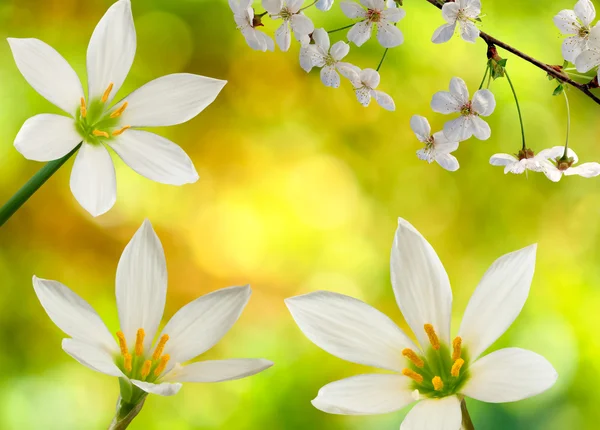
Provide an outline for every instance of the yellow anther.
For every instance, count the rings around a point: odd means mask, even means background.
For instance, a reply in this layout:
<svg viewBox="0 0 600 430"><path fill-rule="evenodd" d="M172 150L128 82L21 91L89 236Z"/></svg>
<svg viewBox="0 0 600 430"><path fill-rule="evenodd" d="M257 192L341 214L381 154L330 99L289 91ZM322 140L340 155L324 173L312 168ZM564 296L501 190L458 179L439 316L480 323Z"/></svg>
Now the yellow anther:
<svg viewBox="0 0 600 430"><path fill-rule="evenodd" d="M452 360L454 361L458 360L461 356L461 351L462 341L461 337L457 336L453 341L452 346L453 344L453 349Z"/></svg>
<svg viewBox="0 0 600 430"><path fill-rule="evenodd" d="M443 381L442 380L439 376L435 376L432 380L432 383L434 387L435 391L439 391L443 389L444 385Z"/></svg>
<svg viewBox="0 0 600 430"><path fill-rule="evenodd" d="M87 115L87 111L85 99L82 96L80 100L81 105L80 107L81 115L84 119Z"/></svg>
<svg viewBox="0 0 600 430"><path fill-rule="evenodd" d="M132 127L130 126L125 126L120 129L116 130L112 132L112 136L117 136L121 134L127 130L128 129Z"/></svg>
<svg viewBox="0 0 600 430"><path fill-rule="evenodd" d="M116 336L117 336L121 352L121 353L124 357L128 352L126 340L123 332L122 331L118 331L117 333L116 331Z"/></svg>
<svg viewBox="0 0 600 430"><path fill-rule="evenodd" d="M101 137L109 138L110 137L108 133L104 131L96 130L95 128L92 133L94 136Z"/></svg>
<svg viewBox="0 0 600 430"><path fill-rule="evenodd" d="M118 117L124 112L128 105L128 102L124 102L123 105L112 113L111 112L110 118L114 118Z"/></svg>
<svg viewBox="0 0 600 430"><path fill-rule="evenodd" d="M155 361L159 359L163 353L165 345L169 339L169 336L170 335L166 334L162 336L161 337L152 356L152 360Z"/></svg>
<svg viewBox="0 0 600 430"><path fill-rule="evenodd" d="M460 375L460 371L465 362L463 359L459 358L454 363L451 369L451 374L453 377L457 377Z"/></svg>
<svg viewBox="0 0 600 430"><path fill-rule="evenodd" d="M151 360L147 360L145 361L144 362L141 371L141 375L142 379L145 379L150 373L152 362Z"/></svg>
<svg viewBox="0 0 600 430"><path fill-rule="evenodd" d="M407 348L402 351L402 355L412 362L416 367L423 368L424 366L424 362L414 351L409 348Z"/></svg>
<svg viewBox="0 0 600 430"><path fill-rule="evenodd" d="M114 84L111 82L108 87L105 91L101 99L101 100L104 104L108 99L113 88Z"/></svg>
<svg viewBox="0 0 600 430"><path fill-rule="evenodd" d="M124 355L124 368L126 372L131 372L132 368L132 356L130 353L126 352Z"/></svg>
<svg viewBox="0 0 600 430"><path fill-rule="evenodd" d="M405 368L401 371L403 375L408 377L419 383L423 383L423 376L416 372L411 369Z"/></svg>
<svg viewBox="0 0 600 430"><path fill-rule="evenodd" d="M140 356L143 354L144 350L144 344L145 332L143 328L139 328L137 332L136 338L135 351L136 356Z"/></svg>
<svg viewBox="0 0 600 430"><path fill-rule="evenodd" d="M154 375L158 377L165 369L170 359L170 354L166 354L161 357L160 356L160 361L158 365L154 371Z"/></svg>
<svg viewBox="0 0 600 430"><path fill-rule="evenodd" d="M433 349L438 350L440 349L440 344L439 339L434 329L433 325L429 324L425 324L424 329L426 333L433 348Z"/></svg>

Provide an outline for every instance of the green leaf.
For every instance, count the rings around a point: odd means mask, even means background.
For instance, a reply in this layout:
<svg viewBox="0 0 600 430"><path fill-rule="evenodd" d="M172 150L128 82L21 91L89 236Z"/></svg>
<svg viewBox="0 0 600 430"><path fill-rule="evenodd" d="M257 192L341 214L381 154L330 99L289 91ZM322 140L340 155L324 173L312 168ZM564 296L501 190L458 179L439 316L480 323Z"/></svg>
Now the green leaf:
<svg viewBox="0 0 600 430"><path fill-rule="evenodd" d="M563 84L559 84L556 88L553 93L553 97L554 96L560 95L564 90L564 88Z"/></svg>

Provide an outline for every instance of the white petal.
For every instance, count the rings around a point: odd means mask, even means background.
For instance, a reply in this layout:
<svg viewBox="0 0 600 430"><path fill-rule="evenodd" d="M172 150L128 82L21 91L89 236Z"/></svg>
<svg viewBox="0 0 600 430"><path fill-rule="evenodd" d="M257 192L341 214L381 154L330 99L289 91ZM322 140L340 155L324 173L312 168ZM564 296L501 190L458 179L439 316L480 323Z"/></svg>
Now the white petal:
<svg viewBox="0 0 600 430"><path fill-rule="evenodd" d="M366 107L370 104L371 98L371 90L365 87L362 87L354 90L358 101L361 105Z"/></svg>
<svg viewBox="0 0 600 430"><path fill-rule="evenodd" d="M484 275L467 306L459 332L464 345L468 347L471 360L475 360L507 330L520 313L528 296L535 268L536 254L537 245L532 245L526 248L505 255L496 260Z"/></svg>
<svg viewBox="0 0 600 430"><path fill-rule="evenodd" d="M439 113L448 114L452 113L459 112L461 107L461 103L449 92L441 91L434 94L432 98L431 105L432 110Z"/></svg>
<svg viewBox="0 0 600 430"><path fill-rule="evenodd" d="M227 82L222 80L215 79L193 74L179 73L164 76L149 82L120 101L116 106L121 106L126 101L128 105L121 117L121 124L135 127L156 126L169 126L183 123L195 117L214 101L217 96Z"/></svg>
<svg viewBox="0 0 600 430"><path fill-rule="evenodd" d="M146 350L150 347L163 314L167 287L167 273L164 252L160 241L148 220L145 220L125 248L118 264L116 278L116 295L120 326L125 336L128 345L134 345L138 329L144 329L145 333L144 345Z"/></svg>
<svg viewBox="0 0 600 430"><path fill-rule="evenodd" d="M130 380L133 384L148 393L153 394L164 396L171 396L177 394L183 385L179 383L163 383L157 384L136 380Z"/></svg>
<svg viewBox="0 0 600 430"><path fill-rule="evenodd" d="M463 105L469 102L469 92L467 86L465 82L462 78L457 77L453 77L450 82L449 87L450 94L454 96L459 104Z"/></svg>
<svg viewBox="0 0 600 430"><path fill-rule="evenodd" d="M424 149L421 149L416 152L417 156L420 160L426 161L431 164L435 159L435 152L430 149L426 148L422 148Z"/></svg>
<svg viewBox="0 0 600 430"><path fill-rule="evenodd" d="M432 37L432 42L438 44L447 42L453 37L456 27L456 23L448 23L444 24L436 29ZM446 5L453 3L447 3Z"/></svg>
<svg viewBox="0 0 600 430"><path fill-rule="evenodd" d="M107 351L98 347L85 342L72 339L63 339L62 343L62 347L65 352L83 365L95 371L112 376L119 377L123 377L124 376L120 369L116 366L112 355Z"/></svg>
<svg viewBox="0 0 600 430"><path fill-rule="evenodd" d="M558 169L554 164L546 160L544 160L541 164L543 173L545 174L547 178L554 182L559 182L563 175L563 172Z"/></svg>
<svg viewBox="0 0 600 430"><path fill-rule="evenodd" d="M279 13L283 7L283 0L262 0L262 5L267 12L272 15L275 15Z"/></svg>
<svg viewBox="0 0 600 430"><path fill-rule="evenodd" d="M600 51L594 50L585 50L575 59L575 63L576 69L580 72L584 73L600 65Z"/></svg>
<svg viewBox="0 0 600 430"><path fill-rule="evenodd" d="M570 168L565 171L565 175L569 176L572 175L577 175L581 176L585 178L589 178L594 177L600 175L600 164L593 162L585 163L578 166Z"/></svg>
<svg viewBox="0 0 600 430"><path fill-rule="evenodd" d="M539 159L555 159L562 156L564 153L564 146L554 146L554 147L542 150L538 154ZM578 157L576 153L570 148L568 148L567 157L572 158L576 164L578 161Z"/></svg>
<svg viewBox="0 0 600 430"><path fill-rule="evenodd" d="M580 26L578 22L577 16L573 10L561 10L553 19L555 24L562 33L566 35L573 34L577 34L579 30Z"/></svg>
<svg viewBox="0 0 600 430"><path fill-rule="evenodd" d="M453 120L446 122L443 129L444 134L448 140L455 141L463 141L470 138L473 134L473 130L471 126L471 120L469 117L461 116Z"/></svg>
<svg viewBox="0 0 600 430"><path fill-rule="evenodd" d="M587 43L586 39L579 37L577 34L576 36L568 37L563 41L561 49L562 50L563 58L567 61L574 63L576 62L577 58L587 47Z"/></svg>
<svg viewBox="0 0 600 430"><path fill-rule="evenodd" d="M286 0L286 2L288 10L294 14L298 12L302 5L304 1L305 0Z"/></svg>
<svg viewBox="0 0 600 430"><path fill-rule="evenodd" d="M453 2L448 2L450 3L445 3L442 8L442 15L445 20L449 23L451 24L455 24L457 19L460 8L460 7L457 3Z"/></svg>
<svg viewBox="0 0 600 430"><path fill-rule="evenodd" d="M394 111L395 109L395 105L394 101L391 96L384 92L375 90L371 90L371 94L375 99L380 106L385 109L389 111Z"/></svg>
<svg viewBox="0 0 600 430"><path fill-rule="evenodd" d="M505 166L518 162L518 159L514 156L510 154L506 154L500 153L498 154L494 154L490 159L490 164L493 166Z"/></svg>
<svg viewBox="0 0 600 430"><path fill-rule="evenodd" d="M316 45L321 48L324 52L328 52L330 47L330 39L328 33L322 28L317 28L313 33L312 37Z"/></svg>
<svg viewBox="0 0 600 430"><path fill-rule="evenodd" d="M370 39L372 31L372 24L367 21L361 21L363 22L356 23L349 31L347 35L348 40L354 43L358 46L363 45L366 41Z"/></svg>
<svg viewBox="0 0 600 430"><path fill-rule="evenodd" d="M354 2L343 1L340 4L342 11L347 17L352 19L361 18L366 18L366 11L358 4Z"/></svg>
<svg viewBox="0 0 600 430"><path fill-rule="evenodd" d="M389 22L381 20L377 25L377 38L383 48L393 48L398 46L402 44L404 40L401 30Z"/></svg>
<svg viewBox="0 0 600 430"><path fill-rule="evenodd" d="M132 65L136 49L136 34L129 0L119 0L111 6L96 27L91 37L87 52L88 91L90 100L100 99L111 83L113 87L106 103L110 103L122 85Z"/></svg>
<svg viewBox="0 0 600 430"><path fill-rule="evenodd" d="M585 26L589 26L594 19L595 19L596 13L594 6L591 0L579 0L574 7L574 11L577 16Z"/></svg>
<svg viewBox="0 0 600 430"><path fill-rule="evenodd" d="M245 26L240 29L248 45L253 49L259 51L265 52L268 48L262 39L259 39L258 32L250 26Z"/></svg>
<svg viewBox="0 0 600 430"><path fill-rule="evenodd" d="M478 116L474 116L470 118L470 124L472 132L475 137L480 140L488 140L491 136L491 130L489 124L480 117Z"/></svg>
<svg viewBox="0 0 600 430"><path fill-rule="evenodd" d="M42 114L27 119L19 131L14 142L15 148L26 158L30 160L46 162L60 158L67 154L82 141L82 137L77 133L73 119L62 115Z"/></svg>
<svg viewBox="0 0 600 430"><path fill-rule="evenodd" d="M506 348L494 352L478 360L469 367L470 378L462 391L465 395L478 400L491 403L500 403L517 401L537 395L545 391L554 385L558 377L557 373L550 363L543 357L533 352L517 348Z"/></svg>
<svg viewBox="0 0 600 430"><path fill-rule="evenodd" d="M475 92L472 102L472 106L474 111L483 116L488 116L492 114L495 109L496 105L495 97L492 92L486 89L482 89Z"/></svg>
<svg viewBox="0 0 600 430"><path fill-rule="evenodd" d="M406 13L404 9L400 8L394 8L396 7L392 8L389 8L381 13L381 18L382 18L387 21L394 23L398 22L406 16Z"/></svg>
<svg viewBox="0 0 600 430"><path fill-rule="evenodd" d="M350 48L349 44L346 43L342 41L337 41L331 48L330 53L334 60L339 61L343 59L349 52Z"/></svg>
<svg viewBox="0 0 600 430"><path fill-rule="evenodd" d="M331 383L320 389L318 395L312 402L316 408L330 414L355 415L361 415L382 414L397 411L414 402L411 386L410 379L402 375L392 374L366 374L352 377Z"/></svg>
<svg viewBox="0 0 600 430"><path fill-rule="evenodd" d="M70 187L74 196L81 206L93 216L98 216L103 214L112 208L116 200L116 177L113 162L106 148L102 145L93 145L84 143L79 150L74 163L70 178Z"/></svg>
<svg viewBox="0 0 600 430"><path fill-rule="evenodd" d="M402 354L402 349L409 348L416 352L416 346L406 336L387 316L370 306L354 298L333 292L320 291L290 298L285 300L287 306L299 327L308 339L329 353L345 360L352 362L400 372L404 367L405 360Z"/></svg>
<svg viewBox="0 0 600 430"><path fill-rule="evenodd" d="M419 232L408 222L399 218L391 254L391 279L397 302L404 317L423 348L430 344L424 328L424 324L431 324L442 341L449 345L450 337L450 324L452 301L452 293L447 273L433 248Z"/></svg>
<svg viewBox="0 0 600 430"><path fill-rule="evenodd" d="M76 340L93 344L108 351L117 351L116 343L99 316L88 303L64 285L56 281L41 279L33 276L33 285L35 292L41 304L52 321L64 332Z"/></svg>
<svg viewBox="0 0 600 430"><path fill-rule="evenodd" d="M255 30L256 36L261 42L266 47L266 50L273 52L275 47L275 44L272 38L264 33L258 30ZM265 49L263 49L263 53L264 51Z"/></svg>
<svg viewBox="0 0 600 430"><path fill-rule="evenodd" d="M375 89L379 85L380 81L380 77L379 73L375 70L370 68L366 68L361 71L359 75L361 82L371 89Z"/></svg>
<svg viewBox="0 0 600 430"><path fill-rule="evenodd" d="M299 58L299 62L302 69L306 71L307 73L311 71L315 66L313 58L315 55L315 50L316 50L314 45L308 45L306 46L302 46L300 50Z"/></svg>
<svg viewBox="0 0 600 430"><path fill-rule="evenodd" d="M473 22L469 21L460 21L460 33L462 38L466 41L471 43L475 43L480 34L480 30Z"/></svg>
<svg viewBox="0 0 600 430"><path fill-rule="evenodd" d="M288 51L291 44L291 34L289 26L287 21L284 21L278 28L275 33L275 38L280 50L284 52Z"/></svg>
<svg viewBox="0 0 600 430"><path fill-rule="evenodd" d="M329 11L331 8L333 4L334 0L318 0L315 6L316 6L316 8L322 11Z"/></svg>
<svg viewBox="0 0 600 430"><path fill-rule="evenodd" d="M461 429L462 415L459 399L455 396L451 396L438 399L429 399L423 400L416 404L406 417L401 425L400 430L457 430Z"/></svg>
<svg viewBox="0 0 600 430"><path fill-rule="evenodd" d="M346 78L350 80L355 87L360 86L360 68L349 63L343 62L339 62L336 64L336 68L341 75Z"/></svg>
<svg viewBox="0 0 600 430"><path fill-rule="evenodd" d="M310 34L314 31L314 25L312 21L306 16L302 14L296 14L291 17L290 24L292 29L298 41L302 36Z"/></svg>
<svg viewBox="0 0 600 430"><path fill-rule="evenodd" d="M42 96L55 105L71 115L75 114L80 104L80 100L84 95L81 83L77 75L65 59L54 49L40 40L34 39L23 39L7 38L18 69L30 85Z"/></svg>
<svg viewBox="0 0 600 430"><path fill-rule="evenodd" d="M251 376L263 371L273 366L273 362L263 359L231 359L227 360L202 361L179 367L174 369L162 379L165 381L188 382L213 383L239 379Z"/></svg>
<svg viewBox="0 0 600 430"><path fill-rule="evenodd" d="M230 329L240 316L251 295L251 290L249 286L242 287L231 287L218 290L203 296L182 307L171 319L164 328L161 335L168 334L170 338L166 345L165 354L170 354L171 362L182 363L191 359L205 352L214 346Z"/></svg>
<svg viewBox="0 0 600 430"><path fill-rule="evenodd" d="M444 169L452 172L458 170L460 166L458 161L454 155L448 154L440 154L435 157L435 161Z"/></svg>
<svg viewBox="0 0 600 430"><path fill-rule="evenodd" d="M453 152L457 150L459 146L459 141L452 141L448 140L443 131L433 133L434 143L435 149L437 153L441 153L446 154Z"/></svg>
<svg viewBox="0 0 600 430"><path fill-rule="evenodd" d="M335 68L331 66L326 66L321 69L320 75L322 83L329 87L335 88L339 87L341 82L340 77Z"/></svg>
<svg viewBox="0 0 600 430"><path fill-rule="evenodd" d="M413 115L411 118L410 123L411 128L416 135L419 141L426 142L430 138L431 134L431 129L430 125L428 121L425 117L417 115Z"/></svg>

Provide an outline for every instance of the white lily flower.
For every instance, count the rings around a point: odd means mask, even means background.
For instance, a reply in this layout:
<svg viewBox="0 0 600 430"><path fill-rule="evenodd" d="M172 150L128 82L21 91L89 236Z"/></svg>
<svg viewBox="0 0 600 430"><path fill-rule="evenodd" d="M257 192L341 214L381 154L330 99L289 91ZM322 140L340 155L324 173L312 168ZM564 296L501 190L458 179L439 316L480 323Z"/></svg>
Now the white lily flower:
<svg viewBox="0 0 600 430"><path fill-rule="evenodd" d="M471 101L469 97L469 92L465 82L460 78L456 77L451 80L449 88L450 92L442 91L434 94L431 103L431 108L436 112L444 114L460 113L460 117L454 120L447 122L444 126L444 132L447 138L451 141L463 141L473 136L481 140L487 140L491 135L491 130L488 124L480 117L492 115L496 105L494 96L492 92L486 89L481 89L475 92Z"/></svg>
<svg viewBox="0 0 600 430"><path fill-rule="evenodd" d="M108 375L117 377L141 390L137 394L151 393L166 396L177 394L183 382L217 382L242 378L255 374L270 367L274 363L261 359L239 359L196 362L185 366L181 365L209 350L224 336L238 319L251 294L251 287L231 287L215 291L199 298L180 309L166 325L152 347L164 310L167 286L167 272L163 248L150 223L146 220L124 250L118 265L116 279L116 298L121 329L114 339L101 319L91 306L70 289L58 282L33 277L33 284L38 298L51 320L71 338L63 339L62 346L64 351L86 367Z"/></svg>
<svg viewBox="0 0 600 430"><path fill-rule="evenodd" d="M282 19L283 23L276 31L275 38L281 51L287 51L291 44L291 30L298 41L313 32L314 26L311 20L303 14L300 10L304 0L262 0L262 4L265 9L273 19Z"/></svg>
<svg viewBox="0 0 600 430"><path fill-rule="evenodd" d="M545 159L538 154L537 156L531 149L526 149L524 150L520 150L516 155L501 153L493 155L490 159L490 164L494 166L504 166L504 173L522 174L527 171L542 172L542 164Z"/></svg>
<svg viewBox="0 0 600 430"><path fill-rule="evenodd" d="M454 2L448 2L443 5L442 10L442 16L448 22L440 27L433 33L432 42L437 44L444 43L450 40L454 34L458 23L460 29L460 34L463 40L474 44L480 34L480 29L474 24L481 13L481 4L480 0L457 0Z"/></svg>
<svg viewBox="0 0 600 430"><path fill-rule="evenodd" d="M189 157L178 145L158 135L137 129L139 127L176 125L190 120L215 100L226 81L185 73L172 74L153 80L111 106L113 98L122 85L130 69L136 51L136 35L129 0L119 0L110 7L93 32L87 51L88 95L86 100L80 80L65 59L51 47L38 39L8 39L17 67L28 82L38 93L71 116L41 114L28 119L17 134L14 144L17 150L28 159L38 161L50 161L63 157L83 142L76 157L71 175L70 187L77 201L93 216L101 215L112 207L116 199L116 180L114 166L106 146L114 150L126 164L138 173L160 183L180 185L197 181L198 175Z"/></svg>
<svg viewBox="0 0 600 430"><path fill-rule="evenodd" d="M575 58L575 66L579 72L585 73L594 68L600 66L600 25L595 25L590 31L587 48ZM597 71L598 78L600 79L600 67Z"/></svg>
<svg viewBox="0 0 600 430"><path fill-rule="evenodd" d="M368 68L351 74L350 80L354 87L357 99L361 105L366 107L370 104L371 98L374 98L381 107L389 111L395 111L395 103L391 96L390 96L384 92L375 90L380 82L380 75L376 70Z"/></svg>
<svg viewBox="0 0 600 430"><path fill-rule="evenodd" d="M448 275L432 247L414 227L400 218L391 254L391 278L398 305L422 348L415 344L384 314L357 299L337 293L321 291L287 299L286 304L299 327L312 342L329 353L351 362L387 370L394 373L359 375L331 383L321 388L312 404L326 413L350 415L381 414L399 410L416 401L416 406L409 412L401 426L401 430L457 430L462 426L461 400L464 395L485 402L497 403L518 401L542 393L555 383L558 374L546 359L533 352L517 348L501 349L479 358L509 327L521 311L527 298L534 271L536 245L500 257L487 271L469 302L457 337L451 340L450 331L452 296Z"/></svg>
<svg viewBox="0 0 600 430"><path fill-rule="evenodd" d="M347 1L340 4L343 12L348 18L361 20L352 27L347 34L348 40L360 46L370 39L372 33L373 27L377 27L377 38L382 47L391 48L398 46L403 43L404 39L402 32L394 25L407 15L404 10L400 8L386 8L385 0L359 0L366 10L356 3Z"/></svg>
<svg viewBox="0 0 600 430"><path fill-rule="evenodd" d="M574 151L569 148L567 152L567 156L563 160L564 150L564 146L555 146L555 147L543 150L538 155L543 161L541 162L542 170L548 179L554 182L559 182L563 175L569 176L576 175L586 178L597 177L600 173L600 164L595 162L584 163L578 166L574 166L578 161L578 157Z"/></svg>
<svg viewBox="0 0 600 430"><path fill-rule="evenodd" d="M429 163L435 161L443 168L449 171L455 171L459 169L459 162L451 153L458 149L459 145L458 141L452 142L447 139L442 131L431 134L431 128L427 119L423 116L415 115L410 119L410 125L418 140L425 144L425 148L418 150L417 153L418 158Z"/></svg>
<svg viewBox="0 0 600 430"><path fill-rule="evenodd" d="M229 0L229 5L234 15L234 19L238 28L244 36L247 43L251 48L260 51L274 51L274 44L273 39L256 28L256 27L264 25L260 22L260 19L255 17L254 10L252 7L252 0Z"/></svg>
<svg viewBox="0 0 600 430"><path fill-rule="evenodd" d="M554 23L563 34L572 36L566 38L563 42L562 47L562 53L565 60L574 63L579 55L588 48L588 44L592 21L595 19L596 13L593 3L589 0L579 0L576 4L573 10L561 10L553 19Z"/></svg>
<svg viewBox="0 0 600 430"><path fill-rule="evenodd" d="M324 29L320 28L311 33L314 44L308 44L308 37L301 40L302 47L300 53L300 62L301 66L306 72L310 72L314 66L322 68L320 74L323 84L329 87L338 88L341 82L338 72L349 79L360 70L355 66L349 63L340 61L349 53L350 45L342 41L338 41L332 47L330 44L330 39L328 34Z"/></svg>

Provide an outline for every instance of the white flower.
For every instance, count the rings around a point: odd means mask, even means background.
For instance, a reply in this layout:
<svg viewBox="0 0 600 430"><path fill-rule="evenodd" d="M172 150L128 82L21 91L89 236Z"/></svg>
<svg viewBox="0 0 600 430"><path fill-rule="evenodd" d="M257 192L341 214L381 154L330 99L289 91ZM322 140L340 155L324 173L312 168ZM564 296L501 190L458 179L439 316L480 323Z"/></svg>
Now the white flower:
<svg viewBox="0 0 600 430"><path fill-rule="evenodd" d="M182 382L216 382L237 379L252 375L272 366L271 362L261 359L244 359L201 361L186 365L181 365L209 350L224 336L238 319L251 294L250 286L224 288L201 297L183 307L171 319L152 345L164 312L167 284L166 263L162 246L149 222L145 221L125 249L118 265L116 279L116 298L121 330L117 332L115 340L99 316L89 304L67 287L56 281L33 278L34 289L41 303L51 320L70 337L62 340L63 350L79 362L95 371L120 378L128 384L132 384L133 396L149 393L167 396L178 393Z"/></svg>
<svg viewBox="0 0 600 430"><path fill-rule="evenodd" d="M504 173L521 174L528 170L536 172L542 171L542 162L545 160L539 154L535 155L533 151L529 149L521 150L515 155L502 153L493 155L490 159L490 164L494 166L505 166Z"/></svg>
<svg viewBox="0 0 600 430"><path fill-rule="evenodd" d="M479 358L508 328L519 314L527 298L534 271L536 245L500 257L487 271L469 302L457 337L451 340L450 330L452 295L448 276L433 248L412 225L400 218L391 254L391 275L394 292L402 314L422 347L415 345L385 314L356 299L340 294L321 291L287 299L286 303L300 329L315 344L331 354L351 362L387 370L394 373L359 375L328 384L321 389L312 404L317 408L332 414L361 415L387 413L398 410L418 400L402 424L401 430L458 430L461 426L461 398L466 396L485 402L497 403L518 401L538 394L550 388L557 380L557 373L549 362L538 354L518 348L501 349Z"/></svg>
<svg viewBox="0 0 600 430"><path fill-rule="evenodd" d="M448 22L440 27L433 33L432 42L437 43L443 43L449 41L455 32L457 22L459 24L461 37L468 42L474 43L479 36L480 31L474 23L481 13L481 4L480 0L457 0L454 2L448 2L443 5L442 10L442 16Z"/></svg>
<svg viewBox="0 0 600 430"><path fill-rule="evenodd" d="M418 158L429 163L436 161L440 166L449 171L456 171L459 167L459 162L451 153L458 149L459 145L458 141L451 142L446 137L443 132L437 132L432 135L430 124L426 118L415 114L410 121L411 128L417 137L419 141L425 144L425 148L417 151Z"/></svg>
<svg viewBox="0 0 600 430"><path fill-rule="evenodd" d="M562 53L565 60L574 63L579 55L588 48L588 44L591 23L595 18L596 13L593 3L589 0L579 0L573 10L561 10L553 19L555 24L564 35L573 35L565 39L562 45Z"/></svg>
<svg viewBox="0 0 600 430"><path fill-rule="evenodd" d="M132 64L136 48L136 36L129 0L120 0L111 6L94 31L87 50L88 94L87 100L77 75L64 58L50 46L37 39L8 39L17 67L32 87L45 98L71 116L44 114L27 119L13 142L18 151L30 160L49 161L63 157L83 142L75 160L70 181L71 190L79 203L95 217L104 213L112 207L116 199L116 180L114 166L106 146L111 148L136 172L156 182L178 185L197 181L198 176L191 160L179 146L160 136L135 128L150 126L170 126L188 121L212 103L226 82L197 75L183 73L169 75L153 80L111 106L111 101L122 85Z"/></svg>
<svg viewBox="0 0 600 430"><path fill-rule="evenodd" d="M398 8L386 8L384 0L360 0L361 4L366 8L366 10L356 3L352 2L342 2L341 5L342 10L347 17L353 19L361 19L361 21L355 24L349 31L347 36L349 41L353 42L358 46L363 45L366 41L370 39L373 27L377 26L377 38L380 44L386 48L393 48L403 43L404 39L402 33L394 24L400 21L405 15L405 10Z"/></svg>
<svg viewBox="0 0 600 430"><path fill-rule="evenodd" d="M315 30L311 36L315 44L309 44L307 39L301 40L302 46L300 53L300 61L301 67L308 73L314 67L318 67L322 68L320 73L321 79L324 85L335 88L340 87L340 72L344 77L349 78L359 71L357 67L349 63L340 61L349 53L350 46L346 43L342 41L338 41L331 47L328 33L324 29L320 28Z"/></svg>
<svg viewBox="0 0 600 430"><path fill-rule="evenodd" d="M442 91L435 94L432 99L431 104L433 111L445 114L460 113L460 117L454 120L447 122L444 126L444 132L449 141L463 141L474 135L481 140L487 140L491 135L491 131L489 125L480 117L492 115L496 105L494 96L489 90L485 89L476 91L471 101L469 98L469 92L465 83L461 78L455 77L450 82L449 92Z"/></svg>
<svg viewBox="0 0 600 430"><path fill-rule="evenodd" d="M317 9L318 9L322 11L329 11L331 8L334 2L334 0L318 0L315 5Z"/></svg>
<svg viewBox="0 0 600 430"><path fill-rule="evenodd" d="M563 160L564 150L564 146L555 146L555 147L543 150L538 155L542 160L542 170L549 179L554 182L559 182L563 175L569 176L574 175L578 175L587 178L594 177L600 175L600 164L595 162L584 163L577 166L573 166L578 162L578 158L575 152L569 148L566 156Z"/></svg>
<svg viewBox="0 0 600 430"><path fill-rule="evenodd" d="M304 37L313 32L314 26L311 20L300 12L300 9L304 0L262 0L263 6L273 19L277 19L281 18L283 22L280 27L276 30L275 38L279 47L282 51L287 51L291 44L291 34L290 30L294 32L295 37L299 41Z"/></svg>
<svg viewBox="0 0 600 430"><path fill-rule="evenodd" d="M238 28L245 38L248 45L253 49L265 52L266 50L274 51L274 42L270 37L255 28L262 25L259 20L255 19L254 11L251 6L253 0L229 0L230 7L234 14L234 19Z"/></svg>
<svg viewBox="0 0 600 430"><path fill-rule="evenodd" d="M578 71L584 73L600 65L600 25L595 25L590 31L587 48L580 54L579 54L575 60L575 65ZM600 67L597 72L598 77L600 80Z"/></svg>
<svg viewBox="0 0 600 430"><path fill-rule="evenodd" d="M376 70L368 68L351 74L350 79L355 89L356 96L359 102L365 107L369 105L372 97L381 107L389 111L395 111L395 104L391 96L381 91L374 90L380 83L380 75Z"/></svg>

